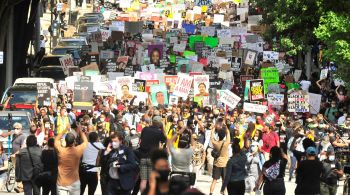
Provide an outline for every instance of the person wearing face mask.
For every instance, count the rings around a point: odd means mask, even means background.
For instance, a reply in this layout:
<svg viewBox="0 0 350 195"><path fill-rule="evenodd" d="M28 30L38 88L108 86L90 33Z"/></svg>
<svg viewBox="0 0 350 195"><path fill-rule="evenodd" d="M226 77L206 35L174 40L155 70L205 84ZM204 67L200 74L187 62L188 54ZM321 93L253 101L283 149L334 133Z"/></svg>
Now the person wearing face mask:
<svg viewBox="0 0 350 195"><path fill-rule="evenodd" d="M264 156L259 150L259 143L255 141L254 140L251 144L251 145L247 154L247 165L246 163L247 176L245 180L245 193L247 194L251 194L254 190L255 185L258 180L259 174L261 173L262 169L262 165L263 165L265 161Z"/></svg>
<svg viewBox="0 0 350 195"><path fill-rule="evenodd" d="M49 138L54 136L54 132L52 130L51 124L49 118L47 118L47 117L43 119L41 127L41 131L36 133L35 135L37 136L39 146L41 146L46 145Z"/></svg>
<svg viewBox="0 0 350 195"><path fill-rule="evenodd" d="M124 142L123 135L119 133L111 135L111 141L104 152L101 158L101 163L108 165L108 175L109 177L107 187L107 194L111 194L130 195L131 191L134 187L136 182L134 178L136 177L137 171L137 163L136 163L133 151L129 148L122 142Z"/></svg>
<svg viewBox="0 0 350 195"><path fill-rule="evenodd" d="M100 123L100 127L102 124L102 128L104 132L106 135L106 136L110 134L110 129L111 131L110 127L111 127L110 123L108 119L104 113L102 113L99 117L98 126ZM99 127L95 128L97 129L101 128Z"/></svg>
<svg viewBox="0 0 350 195"><path fill-rule="evenodd" d="M335 101L332 101L331 103L331 107L327 108L325 112L325 116L329 121L330 122L334 123L338 122L336 120L336 114L338 113L338 109Z"/></svg>
<svg viewBox="0 0 350 195"><path fill-rule="evenodd" d="M332 149L327 151L327 157L326 159L322 161L323 168L323 172L321 177L320 190L322 195L336 195L337 193L337 185L338 179L342 177L344 173L341 165L335 157L335 153Z"/></svg>
<svg viewBox="0 0 350 195"><path fill-rule="evenodd" d="M57 134L67 133L70 129L70 123L71 125L70 119L68 115L67 111L65 107L61 107L59 115L56 117L55 122L55 123Z"/></svg>
<svg viewBox="0 0 350 195"><path fill-rule="evenodd" d="M136 131L134 128L130 130L130 142L129 146L134 150L138 149L139 148L140 136Z"/></svg>
<svg viewBox="0 0 350 195"><path fill-rule="evenodd" d="M12 140L12 152L11 159L14 165L16 166L16 155L19 153L20 149L25 147L26 145L26 137L22 132L22 124L18 123L15 123L13 126L14 130L14 134ZM17 182L15 190L17 192L23 192L23 186L21 182Z"/></svg>

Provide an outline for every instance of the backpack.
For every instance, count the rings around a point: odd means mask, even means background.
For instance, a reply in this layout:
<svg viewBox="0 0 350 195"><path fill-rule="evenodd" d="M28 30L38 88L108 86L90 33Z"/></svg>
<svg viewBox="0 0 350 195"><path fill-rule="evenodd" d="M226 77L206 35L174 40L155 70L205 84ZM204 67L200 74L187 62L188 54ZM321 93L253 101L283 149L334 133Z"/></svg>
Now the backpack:
<svg viewBox="0 0 350 195"><path fill-rule="evenodd" d="M264 174L266 178L270 181L271 181L275 180L278 176L280 172L280 161L277 162L269 167L270 168L267 168Z"/></svg>

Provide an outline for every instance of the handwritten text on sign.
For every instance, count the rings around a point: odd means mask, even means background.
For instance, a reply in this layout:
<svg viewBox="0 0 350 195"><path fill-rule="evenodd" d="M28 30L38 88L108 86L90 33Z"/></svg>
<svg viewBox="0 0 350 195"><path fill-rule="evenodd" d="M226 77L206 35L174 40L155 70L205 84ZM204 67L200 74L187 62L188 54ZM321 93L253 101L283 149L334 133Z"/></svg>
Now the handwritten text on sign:
<svg viewBox="0 0 350 195"><path fill-rule="evenodd" d="M179 96L177 97L187 98L188 95L192 86L193 77L189 76L186 74L178 74L178 76L174 91L174 93L172 94Z"/></svg>
<svg viewBox="0 0 350 195"><path fill-rule="evenodd" d="M66 55L60 58L59 59L60 63L65 74L68 75L68 67L73 66L74 66L74 64L73 59L71 55Z"/></svg>
<svg viewBox="0 0 350 195"><path fill-rule="evenodd" d="M265 113L267 109L267 106L263 105L256 104L245 102L244 103L243 107L244 111L251 112L261 113Z"/></svg>
<svg viewBox="0 0 350 195"><path fill-rule="evenodd" d="M282 94L267 94L268 104L271 105L283 105L284 103L284 95Z"/></svg>
<svg viewBox="0 0 350 195"><path fill-rule="evenodd" d="M228 90L223 90L222 92L221 90L220 97L220 101L222 102L231 108L235 108L241 99L241 98L236 95L235 94Z"/></svg>

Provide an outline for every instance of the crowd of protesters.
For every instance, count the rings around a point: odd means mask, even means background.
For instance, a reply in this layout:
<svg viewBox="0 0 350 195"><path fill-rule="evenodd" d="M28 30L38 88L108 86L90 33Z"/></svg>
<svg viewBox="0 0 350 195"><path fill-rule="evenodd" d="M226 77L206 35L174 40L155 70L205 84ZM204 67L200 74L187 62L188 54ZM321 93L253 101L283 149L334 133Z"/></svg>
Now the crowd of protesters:
<svg viewBox="0 0 350 195"><path fill-rule="evenodd" d="M290 182L294 177L297 185L294 194L336 194L338 181L343 175L342 167L344 159L334 157L338 150L347 149L349 141L341 138L339 129L346 133L350 127L350 116L347 116L348 107L335 99L330 100L332 106L324 109L320 114L300 117L270 108L265 114L256 114L238 109L225 109L225 107L200 107L193 103L181 102L177 106L167 107L137 106L108 97L95 97L93 111L80 111L66 108L71 102L65 98L58 100L56 109L49 107L37 108L37 117L33 119L30 129L30 135L26 136L22 133L22 125L18 123L14 124L13 146L12 151L16 166L17 192L24 190L25 194L40 194L40 187L43 194L62 194L68 192L72 194L84 194L85 190L90 195L95 194L99 182L101 186L102 194L136 194L140 191L143 195L186 193L186 188L190 187L188 180L172 180L171 172L195 173L197 178L204 174L213 176L209 194L217 194L214 190L218 180L222 180L221 193L236 194L259 193L262 189L265 195L285 194L285 170L289 169L287 176ZM0 169L2 185L6 177L7 159L5 151L1 149ZM128 119L128 115L137 115L140 120L132 125ZM336 127L333 122L340 122ZM268 120L272 117L273 121Z"/></svg>

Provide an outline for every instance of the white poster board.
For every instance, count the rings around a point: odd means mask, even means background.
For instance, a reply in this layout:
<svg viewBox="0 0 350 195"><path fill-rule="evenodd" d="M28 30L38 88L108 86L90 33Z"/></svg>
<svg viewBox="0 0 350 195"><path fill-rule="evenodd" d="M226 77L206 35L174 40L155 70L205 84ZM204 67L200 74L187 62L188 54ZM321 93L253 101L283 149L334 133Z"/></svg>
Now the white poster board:
<svg viewBox="0 0 350 195"><path fill-rule="evenodd" d="M244 111L250 112L261 113L262 113L262 114L266 112L268 108L267 106L263 105L256 104L245 102L244 103L243 107Z"/></svg>
<svg viewBox="0 0 350 195"><path fill-rule="evenodd" d="M234 109L237 105L241 99L240 97L239 97L235 94L228 90L222 90L220 93L220 101L222 102L231 108Z"/></svg>
<svg viewBox="0 0 350 195"><path fill-rule="evenodd" d="M179 73L178 76L176 84L174 90L173 94L179 97L185 98L186 99L192 87L193 77L188 75L189 74L183 74Z"/></svg>

